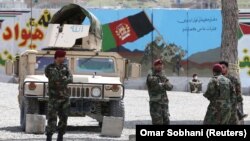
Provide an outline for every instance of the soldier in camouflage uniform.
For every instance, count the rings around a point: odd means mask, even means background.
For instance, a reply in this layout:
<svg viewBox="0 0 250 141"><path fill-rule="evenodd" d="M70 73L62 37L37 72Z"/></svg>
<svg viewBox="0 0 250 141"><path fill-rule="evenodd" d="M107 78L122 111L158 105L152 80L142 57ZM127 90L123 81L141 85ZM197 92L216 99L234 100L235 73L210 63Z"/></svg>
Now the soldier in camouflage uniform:
<svg viewBox="0 0 250 141"><path fill-rule="evenodd" d="M236 125L240 124L240 120L241 120L246 117L247 117L247 114L244 114L243 109L243 98L241 92L241 84L239 80L235 77L229 74L228 73L228 62L224 61L222 61L218 63L222 65L222 74L230 80L233 85L234 89L236 93L236 99L233 101L232 106L231 116L230 120L230 124L235 125Z"/></svg>
<svg viewBox="0 0 250 141"><path fill-rule="evenodd" d="M53 133L58 129L58 134L57 141L62 141L66 130L70 104L68 91L67 90L67 84L71 82L72 82L73 79L71 74L67 66L63 63L65 59L66 52L61 50L57 50L55 53L55 62L47 66L45 70L45 74L49 81L48 88L49 101L48 102L48 111L47 115L48 117L48 123L46 129L47 141L51 141ZM59 118L58 128L56 128L57 124L57 114Z"/></svg>
<svg viewBox="0 0 250 141"><path fill-rule="evenodd" d="M230 102L234 99L235 95L235 94L231 81L222 75L222 68L220 64L215 64L213 68L213 71L214 75L209 82L208 85L206 92L204 93L204 97L206 97L210 102L209 107L208 105L206 116L205 114L204 124L230 124L229 122L231 115L232 103Z"/></svg>
<svg viewBox="0 0 250 141"><path fill-rule="evenodd" d="M198 79L198 75L197 74L193 74L193 78L194 79L190 80L189 85L190 83L190 89L191 93L200 93L202 90L202 82Z"/></svg>
<svg viewBox="0 0 250 141"><path fill-rule="evenodd" d="M149 103L150 109L150 113L152 120L152 124L155 125L167 125L170 123L169 116L168 99L166 91L168 90L172 90L173 86L174 85L171 85L169 81L165 75L163 75L162 71L163 67L163 63L162 60L158 59L159 60L154 61L154 65L152 73L148 74L147 81L148 92L149 94L150 99Z"/></svg>

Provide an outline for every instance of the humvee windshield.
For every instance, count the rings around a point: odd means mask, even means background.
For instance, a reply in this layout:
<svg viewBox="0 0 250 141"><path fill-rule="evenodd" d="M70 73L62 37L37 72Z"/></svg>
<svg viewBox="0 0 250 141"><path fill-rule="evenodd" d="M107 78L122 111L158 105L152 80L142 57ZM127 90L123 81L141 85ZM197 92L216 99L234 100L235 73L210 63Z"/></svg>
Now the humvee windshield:
<svg viewBox="0 0 250 141"><path fill-rule="evenodd" d="M114 60L110 58L80 58L76 59L76 73L87 73L91 72L108 73L115 73L115 69Z"/></svg>
<svg viewBox="0 0 250 141"><path fill-rule="evenodd" d="M41 73L39 72L43 73L46 67L47 66L52 63L54 62L54 57L43 56L41 57L37 56L39 57L36 57L36 66L35 70L37 73ZM64 64L67 64L68 65L69 60L67 59L66 58Z"/></svg>
<svg viewBox="0 0 250 141"><path fill-rule="evenodd" d="M75 68L75 73L79 74L88 73L95 73L93 72L100 73L115 73L115 67L114 60L111 58L76 58ZM36 59L36 66L35 70L36 74L43 74L46 67L47 66L52 63L54 62L54 57L50 56L37 56ZM69 64L69 59L66 58L64 64Z"/></svg>

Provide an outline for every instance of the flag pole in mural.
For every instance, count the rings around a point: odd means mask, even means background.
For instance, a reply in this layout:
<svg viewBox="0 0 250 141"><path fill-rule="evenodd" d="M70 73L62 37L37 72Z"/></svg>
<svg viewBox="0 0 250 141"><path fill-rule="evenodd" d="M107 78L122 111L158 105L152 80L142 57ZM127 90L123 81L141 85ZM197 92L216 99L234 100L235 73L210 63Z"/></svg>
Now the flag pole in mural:
<svg viewBox="0 0 250 141"><path fill-rule="evenodd" d="M159 36L163 42L163 43L167 45L167 42L166 42L161 34L158 29L154 26L153 22L153 18L152 16L152 21L151 22L154 29ZM147 17L150 22L150 19L147 14L146 15ZM146 14L145 10L143 10L145 12ZM153 40L153 39L152 38L152 40Z"/></svg>
<svg viewBox="0 0 250 141"><path fill-rule="evenodd" d="M102 50L104 51L108 51L112 49L120 46L128 42L132 42L142 37L155 29L144 11L138 13L137 14L126 17L117 21L116 21L102 25L103 33L103 39Z"/></svg>

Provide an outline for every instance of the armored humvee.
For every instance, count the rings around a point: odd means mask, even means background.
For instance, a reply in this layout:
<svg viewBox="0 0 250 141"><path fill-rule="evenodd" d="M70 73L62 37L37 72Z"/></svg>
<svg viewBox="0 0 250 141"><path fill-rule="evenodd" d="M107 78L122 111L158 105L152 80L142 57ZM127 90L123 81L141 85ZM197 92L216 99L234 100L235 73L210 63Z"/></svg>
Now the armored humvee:
<svg viewBox="0 0 250 141"><path fill-rule="evenodd" d="M77 5L71 4L64 7L53 16L48 27L45 44L47 47L42 50L28 50L23 53L13 62L6 62L6 74L15 74L15 77L18 78L19 88L19 93L18 98L20 109L20 124L22 129L25 130L26 122L26 114L35 114L46 115L47 111L47 103L48 99L47 92L48 80L44 74L44 69L48 64L53 63L55 50L60 49L64 49L67 53L65 62L68 66L73 75L73 83L68 84L68 91L70 95L70 100L71 104L70 111L70 116L88 116L97 120L101 126L104 115L105 116L124 117L124 105L123 101L125 89L123 83L128 75L129 61L122 57L116 52L101 52L102 38L102 32L101 25L97 18L92 13ZM131 74L135 77L139 75L139 65L136 64L132 65L137 67L136 71L130 70L135 73ZM88 18L90 25L86 25L82 24L85 18Z"/></svg>

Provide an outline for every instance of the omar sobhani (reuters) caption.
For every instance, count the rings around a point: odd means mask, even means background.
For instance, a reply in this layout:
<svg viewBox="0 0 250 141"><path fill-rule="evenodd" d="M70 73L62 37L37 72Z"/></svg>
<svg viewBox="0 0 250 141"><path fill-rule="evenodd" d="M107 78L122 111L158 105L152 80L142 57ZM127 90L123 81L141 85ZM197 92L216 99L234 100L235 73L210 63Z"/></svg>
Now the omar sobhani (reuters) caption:
<svg viewBox="0 0 250 141"><path fill-rule="evenodd" d="M250 139L248 133L250 133L250 125L244 125L240 126L234 125L165 125L167 126L161 125L137 125L136 128L136 139L137 141L144 140L147 138L156 138L157 140L176 139L187 139L208 140L221 140L229 138L235 140L239 141L244 140L248 140Z"/></svg>

